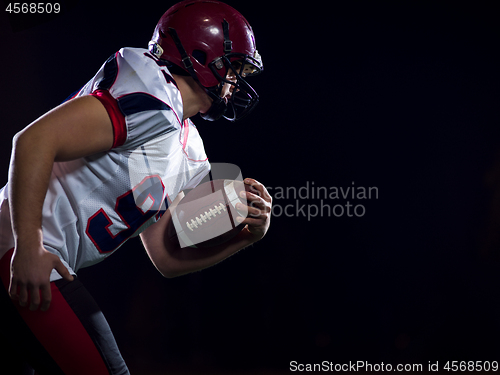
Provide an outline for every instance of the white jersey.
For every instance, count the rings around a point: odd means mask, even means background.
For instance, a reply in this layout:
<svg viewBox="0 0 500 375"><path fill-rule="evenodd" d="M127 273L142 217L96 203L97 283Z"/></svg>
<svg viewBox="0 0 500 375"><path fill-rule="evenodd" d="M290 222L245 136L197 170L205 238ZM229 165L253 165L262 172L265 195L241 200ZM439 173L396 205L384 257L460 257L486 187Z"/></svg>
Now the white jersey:
<svg viewBox="0 0 500 375"><path fill-rule="evenodd" d="M43 236L45 248L58 255L72 273L83 267L89 266L102 260L119 248L126 240L137 235L160 218L170 203L180 191L195 187L208 172L210 168L199 133L190 120L183 121L182 97L166 66L144 49L124 48L108 59L94 77L75 96L94 95L104 104L112 120L114 131L114 144L112 149L106 152L68 162L58 162L54 164L49 186L43 208ZM0 257L14 246L8 206L8 183L0 192ZM60 275L53 269L50 280L60 279Z"/></svg>

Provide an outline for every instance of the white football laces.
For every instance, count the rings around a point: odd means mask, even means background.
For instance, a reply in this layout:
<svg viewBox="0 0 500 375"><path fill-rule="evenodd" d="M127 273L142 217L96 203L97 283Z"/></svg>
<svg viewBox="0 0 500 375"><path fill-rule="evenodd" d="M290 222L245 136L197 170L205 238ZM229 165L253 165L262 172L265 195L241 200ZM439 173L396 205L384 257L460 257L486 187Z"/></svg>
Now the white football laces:
<svg viewBox="0 0 500 375"><path fill-rule="evenodd" d="M224 210L224 212L227 211L226 207L223 202L219 204L221 205L215 205L213 209L211 208L203 214L202 214L198 217L193 218L190 222L186 222L186 226L192 231L193 231L203 224L207 222L207 220L210 220L218 214L221 214Z"/></svg>

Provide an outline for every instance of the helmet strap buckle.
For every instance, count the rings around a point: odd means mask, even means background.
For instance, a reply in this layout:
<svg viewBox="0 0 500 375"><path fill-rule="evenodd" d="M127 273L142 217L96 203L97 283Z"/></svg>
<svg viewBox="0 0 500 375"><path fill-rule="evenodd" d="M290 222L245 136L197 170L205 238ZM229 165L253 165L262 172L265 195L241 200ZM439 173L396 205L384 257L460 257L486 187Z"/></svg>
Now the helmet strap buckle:
<svg viewBox="0 0 500 375"><path fill-rule="evenodd" d="M232 42L229 37L229 26L228 22L224 19L222 23L223 32L224 40L224 53L227 54L231 53L232 49Z"/></svg>
<svg viewBox="0 0 500 375"><path fill-rule="evenodd" d="M195 71L193 67L193 64L189 56L184 48L176 31L174 28L169 28L168 31L172 38L181 56L181 61L182 61L185 68L195 80L195 81L199 81Z"/></svg>

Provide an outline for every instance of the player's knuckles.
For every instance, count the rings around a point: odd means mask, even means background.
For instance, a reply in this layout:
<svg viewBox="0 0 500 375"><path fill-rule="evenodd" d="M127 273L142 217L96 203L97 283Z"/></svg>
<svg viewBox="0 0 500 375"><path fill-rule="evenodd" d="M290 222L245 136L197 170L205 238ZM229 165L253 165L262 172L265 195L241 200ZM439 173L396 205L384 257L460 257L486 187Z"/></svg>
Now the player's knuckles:
<svg viewBox="0 0 500 375"><path fill-rule="evenodd" d="M256 217L261 216L262 212L259 208L254 207L250 207L248 211L251 216Z"/></svg>
<svg viewBox="0 0 500 375"><path fill-rule="evenodd" d="M247 215L250 216L254 216L256 211L256 208L251 206L248 206L247 209Z"/></svg>
<svg viewBox="0 0 500 375"><path fill-rule="evenodd" d="M247 193L247 200L251 201L251 203L255 203L255 201L258 201L262 199L262 198L255 194L251 193Z"/></svg>
<svg viewBox="0 0 500 375"><path fill-rule="evenodd" d="M260 210L262 214L268 214L270 213L272 209L271 209L272 207L270 203L264 200L261 200L258 205L257 205Z"/></svg>
<svg viewBox="0 0 500 375"><path fill-rule="evenodd" d="M262 188L262 193L260 195L264 200L268 202L272 202L273 198L272 197L264 186Z"/></svg>
<svg viewBox="0 0 500 375"><path fill-rule="evenodd" d="M273 201L273 198L268 192L266 198L266 200L267 200L271 205Z"/></svg>
<svg viewBox="0 0 500 375"><path fill-rule="evenodd" d="M14 284L14 282L16 283L20 285L20 284L24 284L27 279L24 275L19 272L16 272L14 270L11 274L11 279Z"/></svg>
<svg viewBox="0 0 500 375"><path fill-rule="evenodd" d="M261 190L263 194L263 195L267 196L271 197L270 196L269 192L264 184L260 184Z"/></svg>
<svg viewBox="0 0 500 375"><path fill-rule="evenodd" d="M256 191L257 192L246 192L245 195L247 199L252 200L256 200L260 198L260 192Z"/></svg>
<svg viewBox="0 0 500 375"><path fill-rule="evenodd" d="M26 284L25 284L28 290L32 291L39 290L40 286L44 283L41 279L35 278L28 280Z"/></svg>
<svg viewBox="0 0 500 375"><path fill-rule="evenodd" d="M247 184L251 185L259 183L258 182L258 181L252 178L246 178L244 182Z"/></svg>
<svg viewBox="0 0 500 375"><path fill-rule="evenodd" d="M269 213L272 211L272 201L265 201L264 205L265 209L266 212Z"/></svg>
<svg viewBox="0 0 500 375"><path fill-rule="evenodd" d="M265 208L265 205L260 201L254 201L250 203L249 207L255 211L253 212L258 212L259 216Z"/></svg>
<svg viewBox="0 0 500 375"><path fill-rule="evenodd" d="M246 182L245 183L255 189L261 192L265 189L264 185L258 181L254 179L248 179L244 181Z"/></svg>

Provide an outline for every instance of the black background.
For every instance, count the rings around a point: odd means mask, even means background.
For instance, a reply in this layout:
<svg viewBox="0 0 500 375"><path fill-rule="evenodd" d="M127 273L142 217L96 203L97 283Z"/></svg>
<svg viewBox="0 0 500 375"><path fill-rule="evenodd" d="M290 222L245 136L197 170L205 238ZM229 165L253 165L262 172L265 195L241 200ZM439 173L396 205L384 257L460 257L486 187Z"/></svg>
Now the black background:
<svg viewBox="0 0 500 375"><path fill-rule="evenodd" d="M500 307L499 298L500 195L498 27L492 3L354 1L346 2L227 1L244 14L252 25L265 67L264 73L250 81L262 98L252 115L240 123L208 122L195 118L211 162L237 163L245 177L255 178L271 188L330 187L378 187L378 199L351 200L350 204L363 204L366 210L364 217L329 216L280 215L280 208L320 205L320 199L275 198L275 212L270 231L262 241L208 270L174 279L163 279L150 263L139 242L132 240L106 261L79 273L107 317L132 373L252 373L288 372L290 360L302 363L364 361L375 363L414 363L499 360ZM89 80L109 55L124 46L145 47L161 14L172 4L167 2L90 1L60 2L64 11L58 16L7 15L4 1L0 15L1 149L0 182L5 184L13 134L59 103ZM349 198L322 202L345 205Z"/></svg>

